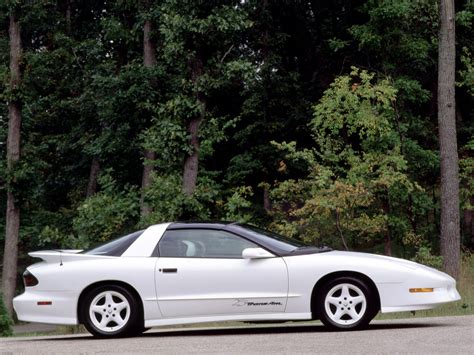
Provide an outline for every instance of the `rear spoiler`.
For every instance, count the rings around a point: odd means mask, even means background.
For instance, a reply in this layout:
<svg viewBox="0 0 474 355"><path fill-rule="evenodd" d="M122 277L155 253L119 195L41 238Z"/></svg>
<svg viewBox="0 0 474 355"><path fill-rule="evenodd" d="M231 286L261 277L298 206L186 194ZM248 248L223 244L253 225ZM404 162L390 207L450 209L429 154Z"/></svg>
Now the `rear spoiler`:
<svg viewBox="0 0 474 355"><path fill-rule="evenodd" d="M27 253L32 257L39 258L48 263L59 263L61 266L64 262L68 261L83 260L101 258L107 258L107 256L96 255L82 254L78 254L83 250L77 249L67 249L63 250L52 250L38 251Z"/></svg>

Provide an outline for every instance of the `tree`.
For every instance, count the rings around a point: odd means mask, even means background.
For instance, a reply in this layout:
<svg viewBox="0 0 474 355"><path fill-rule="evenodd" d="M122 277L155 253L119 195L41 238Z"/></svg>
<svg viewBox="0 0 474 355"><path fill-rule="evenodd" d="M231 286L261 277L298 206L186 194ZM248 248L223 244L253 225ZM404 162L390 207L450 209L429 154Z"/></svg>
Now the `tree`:
<svg viewBox="0 0 474 355"><path fill-rule="evenodd" d="M408 198L419 189L407 174L407 163L401 151L401 140L397 132L394 106L397 92L388 79L375 80L375 74L353 67L351 74L337 77L314 108L314 117L311 123L317 149L295 152L296 143L278 145L289 152L286 159L291 170L295 160L306 161L309 171L307 179L288 180L278 185L272 192L274 200L274 212L280 220L276 219L274 225L288 234L298 235L308 241L336 245L333 235L338 236L344 249L377 244L383 241L385 254L392 255L392 241L402 241L406 235L415 233L408 226L405 206Z"/></svg>
<svg viewBox="0 0 474 355"><path fill-rule="evenodd" d="M6 225L8 192L13 192L15 207L21 207L19 255L36 248L83 247L159 221L182 219L239 219L262 225L281 226L283 232L336 247L361 248L408 258L418 254L421 261L429 249L438 254L440 241L440 161L437 116L437 45L439 14L435 0L345 0L321 1L219 0L213 1L141 0L99 1L65 0L32 1L0 0L0 226ZM464 245L472 248L474 164L472 160L474 123L472 71L474 1L458 1L456 19L456 39L461 60L456 93L456 117L460 164L462 206L466 209ZM14 4L19 11L22 42L21 91L11 89L8 28L10 11ZM9 104L21 103L21 161L14 163L7 156ZM288 150L270 142L295 142L295 154L309 151L313 161L289 158ZM367 69L372 79L348 75L352 66ZM104 183L104 176L110 176L113 188ZM5 229L0 230L0 243L4 242Z"/></svg>
<svg viewBox="0 0 474 355"><path fill-rule="evenodd" d="M440 0L440 19L438 65L438 118L441 164L441 253L444 259L443 264L445 271L454 277L458 279L460 268L460 228L459 205L459 175L456 126L455 91L455 19L454 0Z"/></svg>
<svg viewBox="0 0 474 355"><path fill-rule="evenodd" d="M145 148L144 152L144 156L142 180L142 191L140 203L141 215L145 216L149 214L151 209L149 205L145 203L144 198L146 189L150 187L152 181L153 163L156 158L155 151ZM150 18L146 18L143 27L143 63L145 68L151 68L155 66L157 62L155 52L155 45L152 38L153 28L152 22Z"/></svg>
<svg viewBox="0 0 474 355"><path fill-rule="evenodd" d="M9 314L8 314L5 306L4 303L2 295L0 293L0 337L9 336L13 334L12 327L13 323L11 319Z"/></svg>
<svg viewBox="0 0 474 355"><path fill-rule="evenodd" d="M2 288L7 310L11 317L13 314L13 306L12 301L15 293L16 287L18 248L20 221L20 207L15 195L15 170L20 158L20 140L21 118L22 114L21 109L21 96L20 92L21 78L21 71L20 66L22 54L21 33L21 29L19 19L13 8L10 14L9 30L10 48L10 97L8 105L8 112L9 116L8 125L7 154L7 168L8 180L6 220L5 242L4 251L2 283Z"/></svg>
<svg viewBox="0 0 474 355"><path fill-rule="evenodd" d="M184 3L174 0L164 1L161 10L160 36L163 42L161 53L168 70L173 87L168 101L163 104L164 111L160 114L166 121L174 117L174 122L185 128L187 139L182 166L182 190L188 197L192 197L196 190L198 181L198 172L203 155L203 145L211 147L213 138L221 135L217 127L210 129L209 124L224 119L230 120L218 111L222 106L220 100L223 91L241 82L250 64L242 56L242 34L251 24L245 11L246 5L236 1L223 1L200 3ZM203 131L208 130L206 137Z"/></svg>
<svg viewBox="0 0 474 355"><path fill-rule="evenodd" d="M196 188L198 174L200 142L199 137L199 129L202 122L206 116L206 100L203 93L199 88L199 82L204 73L202 56L198 50L195 55L190 61L191 80L195 87L194 94L198 107L198 112L188 120L187 126L187 130L189 137L191 152L185 159L183 169L183 190L187 196L191 196L194 192Z"/></svg>

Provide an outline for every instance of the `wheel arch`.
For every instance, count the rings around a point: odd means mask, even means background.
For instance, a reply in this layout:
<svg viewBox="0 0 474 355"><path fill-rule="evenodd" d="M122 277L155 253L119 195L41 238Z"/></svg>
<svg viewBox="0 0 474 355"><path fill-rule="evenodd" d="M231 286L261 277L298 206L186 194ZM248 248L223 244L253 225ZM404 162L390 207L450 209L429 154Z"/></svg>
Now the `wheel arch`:
<svg viewBox="0 0 474 355"><path fill-rule="evenodd" d="M83 301L87 294L92 290L97 287L111 285L116 286L120 286L126 288L135 298L139 307L141 321L144 322L144 307L143 302L138 292L134 287L127 283L122 281L116 280L102 280L104 281L99 281L91 284L84 288L81 293L78 299L77 310L76 309L79 324L83 324L82 313Z"/></svg>
<svg viewBox="0 0 474 355"><path fill-rule="evenodd" d="M377 287L371 278L364 274L359 272L353 271L338 271L327 274L319 279L313 288L311 296L311 311L313 319L318 319L318 313L317 304L316 302L318 293L322 286L331 280L340 277L352 277L357 278L366 283L371 290L375 296L376 300L376 309L380 311L381 304L380 299L380 295Z"/></svg>

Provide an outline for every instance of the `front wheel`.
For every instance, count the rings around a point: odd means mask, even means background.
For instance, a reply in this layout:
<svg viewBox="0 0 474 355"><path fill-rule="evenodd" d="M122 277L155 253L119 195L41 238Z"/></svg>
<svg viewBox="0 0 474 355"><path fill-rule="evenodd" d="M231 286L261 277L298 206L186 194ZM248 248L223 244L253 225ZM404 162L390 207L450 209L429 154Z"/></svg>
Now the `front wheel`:
<svg viewBox="0 0 474 355"><path fill-rule="evenodd" d="M346 330L361 329L367 326L378 311L376 299L371 289L362 281L353 277L340 277L326 283L318 294L318 298L317 303L319 318L328 328L335 330Z"/></svg>
<svg viewBox="0 0 474 355"><path fill-rule="evenodd" d="M137 329L141 329L144 325L139 322L140 318L139 309L137 302L134 297L127 289L120 286L112 285L105 285L94 289L86 295L82 309L82 319L87 330L96 337L121 337L137 334Z"/></svg>

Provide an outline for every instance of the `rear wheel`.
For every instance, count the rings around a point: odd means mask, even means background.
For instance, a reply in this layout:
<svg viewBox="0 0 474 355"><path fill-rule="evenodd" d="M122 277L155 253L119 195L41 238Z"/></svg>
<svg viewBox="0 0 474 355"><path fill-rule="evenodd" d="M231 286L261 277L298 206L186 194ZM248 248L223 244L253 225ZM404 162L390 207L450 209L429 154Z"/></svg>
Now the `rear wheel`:
<svg viewBox="0 0 474 355"><path fill-rule="evenodd" d="M82 319L87 330L96 337L117 337L130 336L139 333L138 329L143 329L143 324L140 324L140 309L135 298L126 288L115 285L104 285L96 288L89 292L84 299L84 304L82 308Z"/></svg>
<svg viewBox="0 0 474 355"><path fill-rule="evenodd" d="M336 330L348 330L365 328L368 324L378 312L378 306L377 299L374 295L372 290L362 281L353 277L339 277L330 281L323 286L318 294L317 305L319 318L328 328Z"/></svg>

